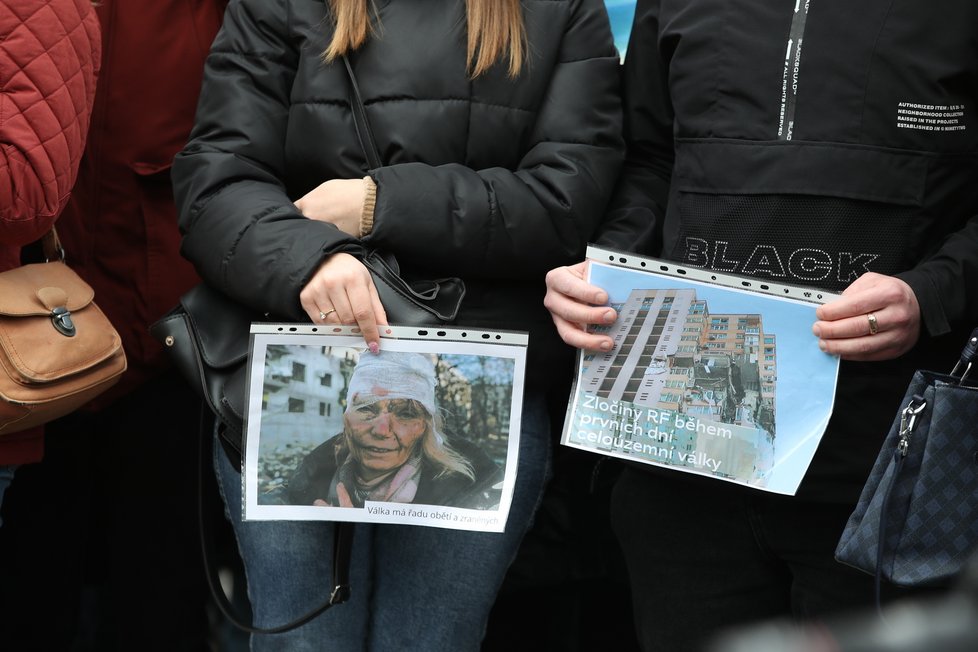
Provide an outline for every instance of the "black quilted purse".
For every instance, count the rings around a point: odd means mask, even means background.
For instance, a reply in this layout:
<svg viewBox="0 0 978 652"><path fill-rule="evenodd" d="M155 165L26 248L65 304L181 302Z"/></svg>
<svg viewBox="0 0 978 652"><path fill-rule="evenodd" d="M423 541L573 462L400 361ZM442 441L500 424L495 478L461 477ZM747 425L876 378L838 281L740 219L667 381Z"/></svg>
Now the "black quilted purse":
<svg viewBox="0 0 978 652"><path fill-rule="evenodd" d="M849 520L836 550L836 559L877 577L877 601L881 578L902 587L940 583L959 573L978 547L978 388L969 375L973 364L978 362L978 332L976 328L951 375L918 370L914 376L855 510Z"/></svg>

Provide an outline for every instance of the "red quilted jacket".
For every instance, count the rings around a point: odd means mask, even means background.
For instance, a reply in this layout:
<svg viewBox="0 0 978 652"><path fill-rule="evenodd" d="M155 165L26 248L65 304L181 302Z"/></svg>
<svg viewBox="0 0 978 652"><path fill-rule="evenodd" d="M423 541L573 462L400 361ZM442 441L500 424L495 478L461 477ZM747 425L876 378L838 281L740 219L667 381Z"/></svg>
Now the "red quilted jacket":
<svg viewBox="0 0 978 652"><path fill-rule="evenodd" d="M21 246L36 240L48 230L63 208L76 178L89 124L101 51L98 23L90 0L4 0L0 5L0 272L18 266ZM0 464L17 464L40 460L42 445L39 430L0 437Z"/></svg>

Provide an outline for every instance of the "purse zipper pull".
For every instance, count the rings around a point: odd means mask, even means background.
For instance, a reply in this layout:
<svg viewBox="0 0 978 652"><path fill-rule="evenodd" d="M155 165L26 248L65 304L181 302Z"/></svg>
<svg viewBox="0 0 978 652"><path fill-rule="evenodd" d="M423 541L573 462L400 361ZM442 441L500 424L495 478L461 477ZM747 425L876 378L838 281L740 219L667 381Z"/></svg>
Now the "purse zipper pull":
<svg viewBox="0 0 978 652"><path fill-rule="evenodd" d="M897 451L900 457L906 457L908 451L910 438L914 427L915 428L917 415L921 413L926 406L926 401L918 395L914 395L906 407L901 413L899 440L897 447Z"/></svg>

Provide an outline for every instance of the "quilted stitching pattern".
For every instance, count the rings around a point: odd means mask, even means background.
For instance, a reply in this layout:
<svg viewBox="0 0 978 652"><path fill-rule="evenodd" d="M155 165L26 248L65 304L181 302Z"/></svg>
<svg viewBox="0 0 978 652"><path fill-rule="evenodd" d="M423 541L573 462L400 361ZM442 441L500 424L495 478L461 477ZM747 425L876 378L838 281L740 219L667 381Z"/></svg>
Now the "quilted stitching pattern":
<svg viewBox="0 0 978 652"><path fill-rule="evenodd" d="M897 478L888 510L882 576L897 584L916 585L940 580L956 574L978 546L978 394L978 390L953 386L933 381L936 376L918 372L909 388L903 406L915 394L924 396L927 406L911 439L908 454ZM884 495L895 472L894 455L898 439L899 415L894 422L857 506L846 527L836 553L838 560L871 573L875 572L877 547L880 539L879 523Z"/></svg>
<svg viewBox="0 0 978 652"><path fill-rule="evenodd" d="M0 7L0 165L0 242L14 245L25 244L43 233L61 210L75 180L89 122L101 47L98 24L90 0L4 0Z"/></svg>

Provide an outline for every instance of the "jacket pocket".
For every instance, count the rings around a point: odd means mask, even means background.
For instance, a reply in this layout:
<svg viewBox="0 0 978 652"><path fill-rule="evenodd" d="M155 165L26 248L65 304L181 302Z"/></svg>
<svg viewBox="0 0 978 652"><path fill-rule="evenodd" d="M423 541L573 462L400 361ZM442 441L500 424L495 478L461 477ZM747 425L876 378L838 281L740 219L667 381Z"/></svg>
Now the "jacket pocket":
<svg viewBox="0 0 978 652"><path fill-rule="evenodd" d="M922 210L927 167L924 157L911 153L867 147L830 144L709 141L686 141L677 146L675 176L677 221L666 253L687 265L839 291L867 270L891 275L909 268L920 256L927 224Z"/></svg>

